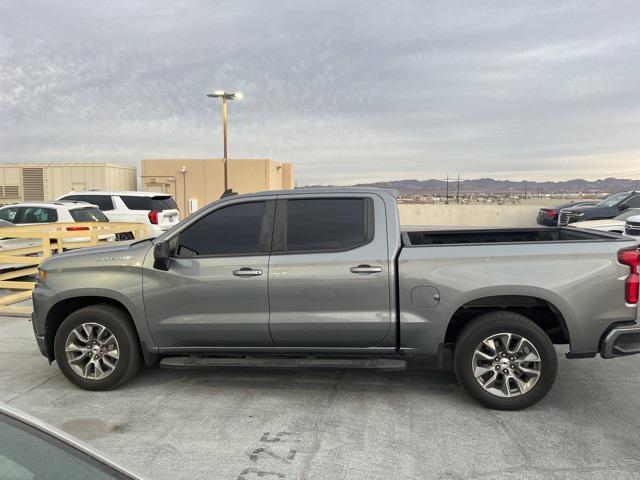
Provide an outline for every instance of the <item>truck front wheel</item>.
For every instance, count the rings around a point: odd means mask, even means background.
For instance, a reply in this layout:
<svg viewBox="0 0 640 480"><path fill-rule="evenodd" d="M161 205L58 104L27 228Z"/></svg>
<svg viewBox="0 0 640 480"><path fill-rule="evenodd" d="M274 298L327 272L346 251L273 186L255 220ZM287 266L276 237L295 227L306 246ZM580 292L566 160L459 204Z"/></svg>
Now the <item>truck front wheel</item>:
<svg viewBox="0 0 640 480"><path fill-rule="evenodd" d="M94 305L79 309L67 317L57 330L54 341L55 357L61 371L70 381L79 387L88 390L108 390L116 388L132 378L139 369L141 364L138 340L127 314L118 308L108 305Z"/></svg>
<svg viewBox="0 0 640 480"><path fill-rule="evenodd" d="M496 311L480 315L469 323L459 335L454 348L454 369L459 382L468 394L485 407L500 410L517 410L526 408L540 401L548 392L554 383L557 372L557 357L553 344L544 331L529 319L516 313L505 311Z"/></svg>

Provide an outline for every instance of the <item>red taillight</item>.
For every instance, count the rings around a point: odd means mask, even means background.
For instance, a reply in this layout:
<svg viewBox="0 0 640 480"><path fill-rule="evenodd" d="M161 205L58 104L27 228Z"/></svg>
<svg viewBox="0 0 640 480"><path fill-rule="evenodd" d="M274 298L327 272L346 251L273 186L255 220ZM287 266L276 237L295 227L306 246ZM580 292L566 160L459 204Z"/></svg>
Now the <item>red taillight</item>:
<svg viewBox="0 0 640 480"><path fill-rule="evenodd" d="M87 231L91 229L87 226L70 226L66 227L67 232L68 231Z"/></svg>
<svg viewBox="0 0 640 480"><path fill-rule="evenodd" d="M157 225L158 223L158 215L159 211L155 210L151 210L148 214L148 217L151 224Z"/></svg>
<svg viewBox="0 0 640 480"><path fill-rule="evenodd" d="M640 251L636 249L631 249L629 250L621 250L618 254L618 258L619 262L629 267L630 271L629 275L625 280L625 293L626 303L635 304L639 302L640 284L639 266L640 264Z"/></svg>
<svg viewBox="0 0 640 480"><path fill-rule="evenodd" d="M558 212L555 210L547 210L546 213L546 215L550 217L554 217L556 216Z"/></svg>

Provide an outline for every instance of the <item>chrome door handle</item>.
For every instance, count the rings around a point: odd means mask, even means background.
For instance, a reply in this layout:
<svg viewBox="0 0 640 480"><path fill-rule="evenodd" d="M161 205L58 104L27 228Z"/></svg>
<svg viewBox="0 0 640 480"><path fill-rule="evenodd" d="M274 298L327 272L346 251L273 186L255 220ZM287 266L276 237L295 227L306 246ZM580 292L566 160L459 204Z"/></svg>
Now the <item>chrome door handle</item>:
<svg viewBox="0 0 640 480"><path fill-rule="evenodd" d="M382 267L378 266L363 265L360 265L349 268L351 273L360 274L369 274L378 273L382 272Z"/></svg>
<svg viewBox="0 0 640 480"><path fill-rule="evenodd" d="M244 277L248 277L259 276L263 274L262 270L258 269L254 269L250 267L244 267L237 270L234 270L233 273L234 276Z"/></svg>

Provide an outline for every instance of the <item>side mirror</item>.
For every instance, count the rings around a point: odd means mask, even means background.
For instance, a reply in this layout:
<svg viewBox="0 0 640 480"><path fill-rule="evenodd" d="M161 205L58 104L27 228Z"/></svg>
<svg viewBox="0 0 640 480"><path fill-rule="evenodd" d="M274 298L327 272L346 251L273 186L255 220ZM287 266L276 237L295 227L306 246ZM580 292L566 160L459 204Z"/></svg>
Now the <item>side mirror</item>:
<svg viewBox="0 0 640 480"><path fill-rule="evenodd" d="M630 205L627 203L623 203L618 206L618 210L622 211L626 210L630 208Z"/></svg>
<svg viewBox="0 0 640 480"><path fill-rule="evenodd" d="M155 245L154 250L154 268L160 270L167 271L169 270L170 256L170 247L169 242L165 241Z"/></svg>

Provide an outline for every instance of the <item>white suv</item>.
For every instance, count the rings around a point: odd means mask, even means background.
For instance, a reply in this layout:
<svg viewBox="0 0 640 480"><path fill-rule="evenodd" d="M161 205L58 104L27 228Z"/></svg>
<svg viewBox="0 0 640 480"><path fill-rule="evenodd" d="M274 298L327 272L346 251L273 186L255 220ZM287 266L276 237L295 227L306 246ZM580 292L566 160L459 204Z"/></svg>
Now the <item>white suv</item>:
<svg viewBox="0 0 640 480"><path fill-rule="evenodd" d="M27 248L42 244L40 240L34 239L5 238L2 234L2 227L16 225L30 225L60 223L91 222L109 222L108 218L101 212L97 206L82 202L71 202L59 201L57 202L30 202L11 204L0 208L0 250L15 248ZM77 237L64 240L66 242L79 242L88 241L90 237ZM115 241L115 234L104 234L97 237L102 240ZM67 230L72 231L80 229L88 230L88 227L76 227L68 226Z"/></svg>
<svg viewBox="0 0 640 480"><path fill-rule="evenodd" d="M111 222L131 222L147 224L150 237L156 237L176 224L179 220L179 213L176 203L170 195L151 192L132 191L122 192L86 191L82 192L71 192L59 198L59 200L69 200L82 201L97 205L105 214ZM123 240L129 238L126 234L119 234L119 239Z"/></svg>

